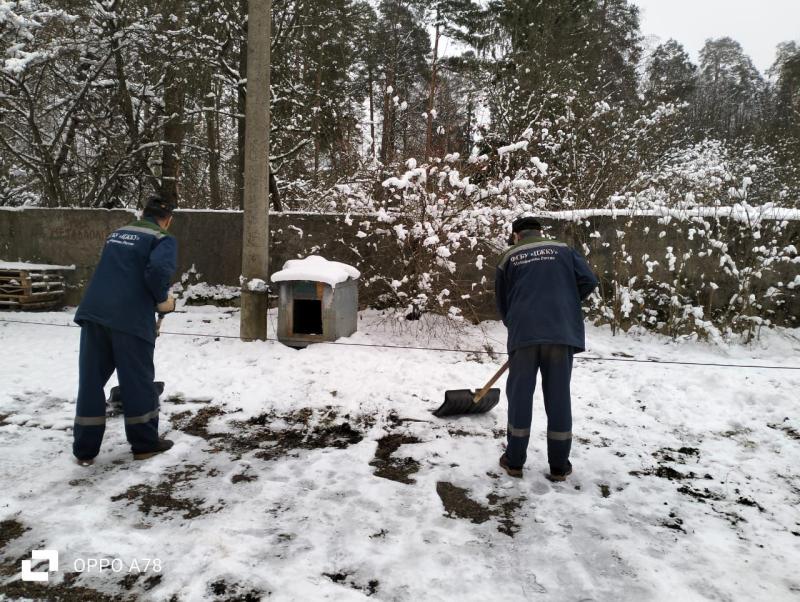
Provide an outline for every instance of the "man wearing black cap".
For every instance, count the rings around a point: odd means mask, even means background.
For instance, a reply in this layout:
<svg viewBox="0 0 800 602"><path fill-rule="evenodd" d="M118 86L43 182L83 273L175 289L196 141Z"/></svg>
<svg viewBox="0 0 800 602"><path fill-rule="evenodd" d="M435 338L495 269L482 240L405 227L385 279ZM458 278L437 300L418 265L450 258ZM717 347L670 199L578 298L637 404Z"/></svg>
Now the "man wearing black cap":
<svg viewBox="0 0 800 602"><path fill-rule="evenodd" d="M495 287L497 306L508 332L509 372L506 391L509 403L506 452L500 457L500 465L511 476L522 477L532 420L532 402L537 372L541 371L543 395L547 420L547 446L550 471L548 479L561 482L573 471L569 458L572 436L570 385L573 355L585 349L585 335L581 303L597 286L598 282L585 260L565 243L543 238L539 221L531 217L523 217L513 221L510 248L502 258L496 269Z"/></svg>
<svg viewBox="0 0 800 602"><path fill-rule="evenodd" d="M99 452L105 428L106 413L104 387L113 372L117 371L125 418L126 434L136 460L145 459L172 448L173 442L158 439L158 394L154 380L154 365L153 360L156 331L155 313L168 313L175 309L175 300L169 293L171 279L176 269L177 247L175 239L167 231L171 223L175 204L158 196L148 198L141 220L116 230L107 237L100 260L74 318L81 327L79 370L79 387L74 428L73 454L81 465L90 465Z"/></svg>

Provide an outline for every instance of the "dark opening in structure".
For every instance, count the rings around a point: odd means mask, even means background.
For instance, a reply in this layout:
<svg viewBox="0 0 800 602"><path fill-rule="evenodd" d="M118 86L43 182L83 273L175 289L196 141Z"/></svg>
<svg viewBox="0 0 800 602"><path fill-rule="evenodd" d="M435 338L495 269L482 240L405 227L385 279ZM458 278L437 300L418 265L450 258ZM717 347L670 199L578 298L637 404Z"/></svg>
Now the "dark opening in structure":
<svg viewBox="0 0 800 602"><path fill-rule="evenodd" d="M293 311L293 330L294 334L323 334L322 315L322 305L320 300L307 300L295 299Z"/></svg>

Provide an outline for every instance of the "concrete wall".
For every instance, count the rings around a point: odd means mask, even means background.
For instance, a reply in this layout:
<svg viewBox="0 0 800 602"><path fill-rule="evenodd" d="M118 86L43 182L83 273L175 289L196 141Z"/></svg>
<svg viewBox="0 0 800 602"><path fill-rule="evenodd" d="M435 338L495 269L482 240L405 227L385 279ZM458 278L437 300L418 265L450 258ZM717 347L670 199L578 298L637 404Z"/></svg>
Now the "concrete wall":
<svg viewBox="0 0 800 602"><path fill-rule="evenodd" d="M67 272L67 304L77 304L99 258L105 239L110 232L134 220L134 213L123 210L82 209L36 209L10 210L0 209L0 260L75 265L75 272ZM202 275L200 280L215 284L238 285L241 265L242 216L240 212L178 211L170 229L179 242L178 275L194 268ZM359 258L344 241L358 241L355 235L359 225L347 226L342 216L291 214L270 215L271 246L270 251L270 274L280 268L286 260L319 247L328 258L352 263Z"/></svg>
<svg viewBox="0 0 800 602"><path fill-rule="evenodd" d="M696 258L700 237L688 241L688 229L696 226L689 222L660 223L656 217L612 217L602 216L579 221L553 221L547 225L551 233L582 250L584 243L589 246L588 260L604 281L608 282L614 274L622 275L641 268L641 258L645 254L665 265L666 247L674 247L676 255L692 249L695 256L685 274L686 280L696 287L713 280L720 287L713 299L714 305L725 304L734 291L734 282L719 269L719 255L703 259ZM108 233L134 219L132 212L120 210L71 209L0 209L0 260L76 265L76 270L68 274L67 304L76 304L94 268ZM375 250L355 234L372 218L354 216L352 220L336 214L313 215L290 213L270 214L271 245L270 250L270 273L278 270L286 260L314 253L357 266L366 276L360 284L359 297L362 306L372 303L378 291L368 283L368 276L378 269L397 269L392 248ZM179 275L194 267L201 275L199 280L214 284L237 285L241 267L242 213L186 210L177 212L171 231L179 241ZM495 257L487 257L483 272L475 268L475 258L470 252L454 258L458 264L457 278L466 288L486 277L486 283L475 287L478 315L484 317L493 315L492 279ZM732 244L728 252L735 257L751 251L753 245L767 244L773 238L780 246L800 244L800 221L789 222L787 228L758 241L741 237L738 224L732 220L713 226L722 240L739 240L739 245ZM781 263L759 286L766 287L779 281L790 282L800 273L800 263ZM800 324L800 286L780 312L788 323ZM624 245L633 258L633 265L616 265L613 251ZM399 280L403 273L391 274Z"/></svg>

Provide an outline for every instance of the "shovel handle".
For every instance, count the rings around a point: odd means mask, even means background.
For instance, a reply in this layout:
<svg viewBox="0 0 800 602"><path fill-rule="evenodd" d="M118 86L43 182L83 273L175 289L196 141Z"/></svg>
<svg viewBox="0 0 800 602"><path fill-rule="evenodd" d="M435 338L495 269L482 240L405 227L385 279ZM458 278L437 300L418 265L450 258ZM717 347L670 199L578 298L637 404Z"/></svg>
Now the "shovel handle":
<svg viewBox="0 0 800 602"><path fill-rule="evenodd" d="M508 368L509 364L509 360L507 360L488 382L481 390L476 393L473 399L473 403L478 403L486 394L490 390L492 386L502 375Z"/></svg>
<svg viewBox="0 0 800 602"><path fill-rule="evenodd" d="M158 319L156 323L156 336L157 338L160 334L160 328L165 314L163 313L158 313Z"/></svg>

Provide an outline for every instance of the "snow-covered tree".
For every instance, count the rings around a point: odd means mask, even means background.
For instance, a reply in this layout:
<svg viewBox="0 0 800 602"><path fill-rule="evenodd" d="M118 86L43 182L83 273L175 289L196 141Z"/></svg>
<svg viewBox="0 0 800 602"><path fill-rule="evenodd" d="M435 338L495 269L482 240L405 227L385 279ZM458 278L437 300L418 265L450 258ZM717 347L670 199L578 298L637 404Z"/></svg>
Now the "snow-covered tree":
<svg viewBox="0 0 800 602"><path fill-rule="evenodd" d="M740 44L734 40L726 37L707 41L700 53L700 65L696 98L693 102L695 117L694 124L698 129L706 131L717 137L728 139L751 133L763 115L764 95L764 81L749 57L744 53Z"/></svg>
<svg viewBox="0 0 800 602"><path fill-rule="evenodd" d="M649 58L646 69L645 92L648 99L657 102L683 103L688 101L692 98L697 84L696 79L697 68L690 60L688 55L681 44L675 40L671 39L666 42L657 46Z"/></svg>

